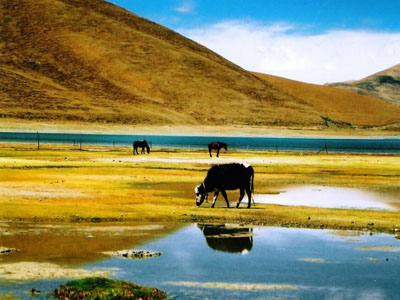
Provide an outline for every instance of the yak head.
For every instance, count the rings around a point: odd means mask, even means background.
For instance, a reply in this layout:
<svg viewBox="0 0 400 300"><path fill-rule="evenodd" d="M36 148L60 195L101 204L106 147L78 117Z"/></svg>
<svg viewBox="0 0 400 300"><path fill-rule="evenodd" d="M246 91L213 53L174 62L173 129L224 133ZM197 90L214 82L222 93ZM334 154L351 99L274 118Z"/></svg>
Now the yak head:
<svg viewBox="0 0 400 300"><path fill-rule="evenodd" d="M208 192L207 194L204 183L201 184L195 187L196 201L196 205L199 206L201 205L208 196Z"/></svg>

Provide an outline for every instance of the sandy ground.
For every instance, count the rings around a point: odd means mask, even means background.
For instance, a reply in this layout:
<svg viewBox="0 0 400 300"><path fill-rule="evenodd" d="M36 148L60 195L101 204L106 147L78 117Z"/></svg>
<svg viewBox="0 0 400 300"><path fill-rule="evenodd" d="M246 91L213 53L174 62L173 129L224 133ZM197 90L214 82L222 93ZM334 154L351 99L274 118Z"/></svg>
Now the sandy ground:
<svg viewBox="0 0 400 300"><path fill-rule="evenodd" d="M200 282L178 281L173 281L164 283L168 285L178 286L198 288L216 289L229 290L236 290L255 291L278 290L293 290L305 288L297 285L281 284L252 284L234 283L212 282Z"/></svg>
<svg viewBox="0 0 400 300"><path fill-rule="evenodd" d="M318 258L302 258L298 260L300 261L312 263L320 263L318 264L324 263L324 259Z"/></svg>
<svg viewBox="0 0 400 300"><path fill-rule="evenodd" d="M56 264L48 263L26 262L18 262L16 263L0 264L0 279L7 280L12 280L25 281L43 279L70 278L79 278L93 276L109 276L112 274L111 270L88 270L77 268L70 268L61 266Z"/></svg>
<svg viewBox="0 0 400 300"><path fill-rule="evenodd" d="M245 158L241 159L236 157L220 157L202 158L194 157L190 158L176 157L167 157L145 156L137 156L135 157L131 157L123 158L119 159L119 162L128 163L141 163L145 162L154 163L162 163L183 164L181 163L190 164L204 164L209 165L220 164L233 163L256 164L267 164L278 163L282 164L289 163L294 163L298 162L298 159L289 159L281 160L283 159L263 158L258 157L256 158ZM114 160L110 158L101 158L96 161L103 162L111 162Z"/></svg>
<svg viewBox="0 0 400 300"><path fill-rule="evenodd" d="M367 246L359 248L362 250L374 251L387 252L400 252L400 248L399 247L391 246Z"/></svg>

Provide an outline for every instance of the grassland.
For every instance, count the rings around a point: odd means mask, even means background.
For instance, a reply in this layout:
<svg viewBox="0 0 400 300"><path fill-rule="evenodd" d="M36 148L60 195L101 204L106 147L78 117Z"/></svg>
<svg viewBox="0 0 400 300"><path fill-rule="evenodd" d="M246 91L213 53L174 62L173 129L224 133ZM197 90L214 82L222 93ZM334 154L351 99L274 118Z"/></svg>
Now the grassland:
<svg viewBox="0 0 400 300"><path fill-rule="evenodd" d="M257 204L253 209L226 209L223 199L218 200L216 209L211 209L206 202L200 209L195 206L193 187L203 180L211 163L220 163L230 161L246 161L252 164L256 173L255 187L258 194L275 192L275 188L303 184L356 187L378 190L383 189L400 189L400 156L292 153L250 152L230 151L218 159L210 159L205 151L163 151L159 150L145 156L132 156L129 148L93 148L80 151L68 149L64 146L44 146L41 151L33 150L34 145L0 144L0 216L1 220L22 221L70 222L91 221L102 222L125 221L233 222L252 224L320 228L362 229L391 232L400 227L400 212L330 209ZM237 191L229 194L231 202L237 201Z"/></svg>

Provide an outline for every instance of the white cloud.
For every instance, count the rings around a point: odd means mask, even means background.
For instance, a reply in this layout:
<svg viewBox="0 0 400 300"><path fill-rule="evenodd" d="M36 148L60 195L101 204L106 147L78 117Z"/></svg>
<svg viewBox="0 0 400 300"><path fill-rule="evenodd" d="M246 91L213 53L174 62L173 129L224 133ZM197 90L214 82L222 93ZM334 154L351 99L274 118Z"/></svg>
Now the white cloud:
<svg viewBox="0 0 400 300"><path fill-rule="evenodd" d="M179 32L216 52L235 63L248 70L261 72L312 83L321 83L360 79L396 64L400 63L400 33L392 33L350 30L335 30L313 35L308 35L296 33L296 27L282 23L278 23L267 26L252 22L234 21L226 21L206 27L190 29L181 29Z"/></svg>
<svg viewBox="0 0 400 300"><path fill-rule="evenodd" d="M189 13L193 12L194 8L194 7L193 3L189 2L185 2L180 6L173 9L176 11L182 13Z"/></svg>

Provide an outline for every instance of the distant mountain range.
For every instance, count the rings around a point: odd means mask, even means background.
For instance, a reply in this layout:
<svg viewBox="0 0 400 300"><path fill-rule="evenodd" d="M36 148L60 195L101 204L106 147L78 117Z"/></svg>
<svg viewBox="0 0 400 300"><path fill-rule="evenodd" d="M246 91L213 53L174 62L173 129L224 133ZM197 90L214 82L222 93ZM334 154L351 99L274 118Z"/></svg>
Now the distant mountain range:
<svg viewBox="0 0 400 300"><path fill-rule="evenodd" d="M358 93L362 95L366 95L378 98L388 103L398 106L400 106L400 63L390 68L372 75L360 80L351 82L337 83L333 83L329 85L341 88L349 91Z"/></svg>
<svg viewBox="0 0 400 300"><path fill-rule="evenodd" d="M388 124L400 124L400 108L387 102L397 104L395 100L385 102L375 98L327 86L312 85L267 75L248 72L208 49L164 27L102 0L2 0L0 4L1 18L0 65L0 118L14 122L21 120L31 120L47 122L125 124L166 125L237 125L261 127L286 126L309 127L323 127L384 126ZM392 81L396 84L398 76L386 75L379 80Z"/></svg>

